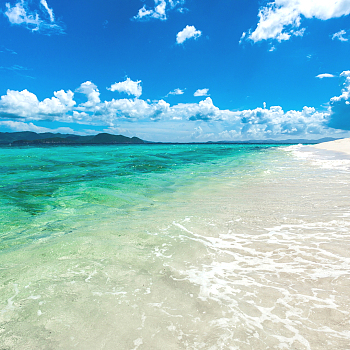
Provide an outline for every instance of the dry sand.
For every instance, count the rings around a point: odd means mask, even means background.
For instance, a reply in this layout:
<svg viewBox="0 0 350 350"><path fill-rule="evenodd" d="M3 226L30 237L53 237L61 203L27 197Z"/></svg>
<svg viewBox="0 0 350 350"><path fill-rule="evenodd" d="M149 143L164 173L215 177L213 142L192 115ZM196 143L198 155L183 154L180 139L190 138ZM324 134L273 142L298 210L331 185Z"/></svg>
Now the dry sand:
<svg viewBox="0 0 350 350"><path fill-rule="evenodd" d="M346 138L337 140L334 141L326 142L311 146L318 149L322 149L331 151L344 153L348 155L350 155L350 138Z"/></svg>

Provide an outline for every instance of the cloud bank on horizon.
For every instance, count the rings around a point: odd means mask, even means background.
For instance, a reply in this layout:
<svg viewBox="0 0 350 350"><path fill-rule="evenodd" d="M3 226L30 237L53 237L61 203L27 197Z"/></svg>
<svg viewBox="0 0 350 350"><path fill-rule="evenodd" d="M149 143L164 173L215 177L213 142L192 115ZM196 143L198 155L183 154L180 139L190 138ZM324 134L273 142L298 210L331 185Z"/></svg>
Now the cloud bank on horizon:
<svg viewBox="0 0 350 350"><path fill-rule="evenodd" d="M253 109L237 111L223 110L215 106L210 96L197 103L180 103L172 106L164 100L148 101L138 98L142 95L141 81L133 81L129 78L122 82L112 84L108 90L135 96L134 98L113 99L109 101L101 101L99 91L96 85L89 81L82 83L74 92L61 90L55 92L53 97L39 101L36 95L26 90L20 91L8 90L6 95L1 96L0 103L0 116L7 121L0 120L0 125L17 130L23 130L40 131L40 127L35 126L34 121L52 121L106 127L106 131L111 130L122 123L144 121L153 122L155 130L158 123L172 122L172 125L184 123L192 124L195 133L190 134L192 138L211 138L215 140L250 139L272 138L317 137L330 134L330 129L350 130L350 124L349 119L344 119L343 115L350 115L350 71L343 71L340 76L343 80L343 86L341 95L330 98L328 110L319 113L314 107L305 107L299 111L291 110L285 112L281 106L261 107ZM207 127L213 123L220 124L222 131L217 134L203 134L203 124ZM75 93L84 95L87 101L79 104L74 100ZM205 96L209 89L197 89L197 96ZM61 132L73 132L72 128L55 128ZM49 128L42 128L47 132ZM197 126L198 121L202 127Z"/></svg>
<svg viewBox="0 0 350 350"><path fill-rule="evenodd" d="M221 12L215 21L215 12L220 8L207 0L200 5L182 0L144 0L142 5L137 0L122 5L113 13L103 1L98 5L101 17L98 25L91 22L91 13L80 10L81 23L72 9L72 19L68 18L68 10L75 4L46 0L8 0L1 9L0 18L7 23L7 43L0 47L0 56L10 63L0 65L0 75L7 76L11 88L0 82L0 130L17 131L56 132L89 134L102 131L136 136L153 141L187 141L309 138L315 139L327 136L350 137L350 72L344 64L334 64L336 53L316 46L303 46L303 57L295 49L314 32L314 26L331 19L340 21L338 26L335 21L322 41L342 52L350 52L348 29L341 20L350 14L350 0L276 0L262 4L256 0L257 23L249 22L242 7L229 30L227 24L232 23L230 13ZM48 73L50 50L58 57L56 64L52 64L51 72L61 67L66 72L64 84L51 90L40 90L41 84ZM317 95L317 88L324 89L323 100L317 99L318 103L304 103L297 108L283 108L286 98L302 100L303 94L298 91L307 83L311 95ZM286 56L278 56L280 44L288 51L287 44L292 47ZM110 75L117 70L116 76L125 76L124 80L112 83ZM35 50L28 43L27 58L23 53L23 38L30 41ZM81 35L83 26L92 27L90 35ZM330 58L320 61L319 51L328 52ZM30 70L34 77L29 84L27 75L19 74ZM274 88L287 73L289 77L281 84L282 88ZM109 46L103 47L103 41L112 36ZM20 36L17 47L7 47ZM113 16L119 12L121 17L113 24ZM212 6L203 16L204 5ZM260 96L252 102L250 97L254 94ZM95 69L99 71L102 78L96 78ZM97 64L88 66L87 62L95 60ZM74 61L65 58L74 53ZM17 74L16 84L10 74ZM259 67L259 61L270 64ZM299 61L294 65L295 73L290 67L295 61ZM264 41L269 48L261 49ZM70 44L76 34L79 39ZM140 77L134 81L128 76ZM80 41L83 46L75 50ZM49 42L54 44L46 50ZM35 75L41 77L37 83ZM16 26L20 31L12 31ZM119 26L123 19L124 27ZM250 76L250 83L245 85Z"/></svg>

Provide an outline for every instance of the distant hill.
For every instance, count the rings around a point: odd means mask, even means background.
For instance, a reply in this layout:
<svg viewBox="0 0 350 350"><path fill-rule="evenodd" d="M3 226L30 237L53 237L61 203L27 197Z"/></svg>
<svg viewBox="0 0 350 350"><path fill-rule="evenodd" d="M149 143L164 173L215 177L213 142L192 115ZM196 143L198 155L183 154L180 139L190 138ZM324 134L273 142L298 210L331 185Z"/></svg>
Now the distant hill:
<svg viewBox="0 0 350 350"><path fill-rule="evenodd" d="M0 132L0 144L9 144L15 141L20 140L29 140L44 139L54 137L61 137L63 138L69 136L74 136L72 135L64 134L56 133L58 134L50 133L38 133L40 134L33 132L25 131L23 132Z"/></svg>
<svg viewBox="0 0 350 350"><path fill-rule="evenodd" d="M51 133L20 132L8 133L0 133L0 145L46 145L55 144L68 145L75 144L79 145L88 144L143 144L144 141L136 137L131 138L121 135L114 135L106 133L101 133L96 135L86 136L82 136L69 134Z"/></svg>
<svg viewBox="0 0 350 350"><path fill-rule="evenodd" d="M26 131L24 132L0 132L0 145L12 145L16 146L27 145L81 145L114 144L142 144L146 143L151 144L162 144L162 142L148 142L136 137L131 138L121 135L116 135L105 133L100 133L96 135L84 136L70 134L52 133L38 133ZM336 140L337 139L328 137L316 140L298 139L274 140L259 140L237 141L199 142L190 142L194 144L202 143L209 144L296 144L300 143L307 144L312 144Z"/></svg>

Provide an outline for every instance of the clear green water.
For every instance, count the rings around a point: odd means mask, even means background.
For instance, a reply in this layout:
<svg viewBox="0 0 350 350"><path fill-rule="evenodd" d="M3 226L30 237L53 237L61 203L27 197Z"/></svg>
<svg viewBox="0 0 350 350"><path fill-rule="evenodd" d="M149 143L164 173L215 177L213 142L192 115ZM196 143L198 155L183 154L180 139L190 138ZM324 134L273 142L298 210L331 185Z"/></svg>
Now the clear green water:
<svg viewBox="0 0 350 350"><path fill-rule="evenodd" d="M144 210L150 207L156 201L171 201L173 193L191 191L192 187L205 186L207 181L217 181L231 177L247 176L257 172L261 166L255 161L270 147L262 146L179 145L163 146L159 145L143 146L61 147L39 148L0 148L1 165L0 170L0 220L2 224L0 249L5 249L57 233L69 233L78 225L91 221L93 225L97 217L110 210L113 220L117 220L118 215L125 215L131 211Z"/></svg>
<svg viewBox="0 0 350 350"><path fill-rule="evenodd" d="M138 146L50 147L0 148L0 350L71 350L119 350L208 349L212 350L309 349L350 349L350 314L348 310L348 277L350 273L350 172L343 169L320 167L307 160L297 158L282 147L246 145L142 145ZM327 165L328 160L321 159L318 164Z"/></svg>

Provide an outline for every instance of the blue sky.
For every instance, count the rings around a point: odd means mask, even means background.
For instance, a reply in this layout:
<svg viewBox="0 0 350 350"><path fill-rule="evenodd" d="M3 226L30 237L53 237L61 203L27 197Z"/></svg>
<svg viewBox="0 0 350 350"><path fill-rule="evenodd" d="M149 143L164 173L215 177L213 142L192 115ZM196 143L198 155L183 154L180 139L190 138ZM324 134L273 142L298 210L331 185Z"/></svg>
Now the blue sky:
<svg viewBox="0 0 350 350"><path fill-rule="evenodd" d="M0 131L23 131L77 133L86 135L102 132L135 136L154 141L202 141L299 138L316 139L327 136L350 137L350 0L280 0L270 1L224 0L217 2L206 0L74 0L10 0L0 5Z"/></svg>

